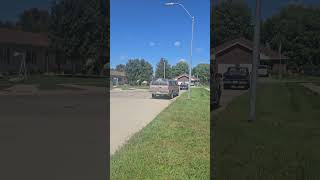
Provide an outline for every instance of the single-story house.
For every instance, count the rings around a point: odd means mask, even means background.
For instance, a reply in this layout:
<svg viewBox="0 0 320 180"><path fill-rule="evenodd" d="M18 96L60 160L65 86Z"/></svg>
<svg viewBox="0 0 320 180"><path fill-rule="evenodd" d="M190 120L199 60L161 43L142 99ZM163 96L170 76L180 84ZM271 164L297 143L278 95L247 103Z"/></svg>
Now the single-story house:
<svg viewBox="0 0 320 180"><path fill-rule="evenodd" d="M110 81L111 81L110 83L114 86L126 84L128 83L128 79L125 72L118 71L114 70L110 70Z"/></svg>
<svg viewBox="0 0 320 180"><path fill-rule="evenodd" d="M17 73L19 72L22 60L22 54L26 55L25 56L27 71L31 73L58 72L73 73L73 72L78 73L82 71L83 65L85 63L79 62L73 62L69 60L66 60L64 56L55 52L51 50L49 46L50 42L49 38L47 34L27 32L19 30L3 28L0 28L0 73ZM17 55L18 52L21 55Z"/></svg>
<svg viewBox="0 0 320 180"><path fill-rule="evenodd" d="M181 75L176 77L175 79L178 83L180 85L181 83L185 83L188 84L189 82L189 74L184 73L184 74ZM193 76L191 76L191 85L195 85L199 84L200 80L197 78Z"/></svg>
<svg viewBox="0 0 320 180"><path fill-rule="evenodd" d="M252 67L253 42L244 38L238 38L224 43L211 50L211 53L215 53L216 68L218 72L222 74L227 71L228 67L233 66L237 64L243 67L248 67L251 73ZM272 72L279 72L279 67L283 68L283 72L286 72L286 63L288 58L282 55L281 58L279 53L273 50L262 45L260 45L260 62L257 64L263 65L267 65L270 67Z"/></svg>
<svg viewBox="0 0 320 180"><path fill-rule="evenodd" d="M52 64L55 60L55 56L51 51L50 53L48 48L49 44L49 41L47 36L43 34L39 34L3 28L0 28L0 72L5 73L14 73L19 72L20 64L21 66L22 56L15 56L16 52L25 54L26 65L29 72L36 71L40 71L45 72L49 69L49 64Z"/></svg>

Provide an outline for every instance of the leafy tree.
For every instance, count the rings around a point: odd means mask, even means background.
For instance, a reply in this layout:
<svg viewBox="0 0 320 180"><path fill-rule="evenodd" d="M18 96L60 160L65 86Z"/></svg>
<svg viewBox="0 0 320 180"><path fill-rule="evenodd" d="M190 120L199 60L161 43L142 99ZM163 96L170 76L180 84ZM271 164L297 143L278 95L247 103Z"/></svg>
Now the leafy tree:
<svg viewBox="0 0 320 180"><path fill-rule="evenodd" d="M116 66L116 70L119 71L124 72L126 67L124 64L120 64Z"/></svg>
<svg viewBox="0 0 320 180"><path fill-rule="evenodd" d="M213 6L213 10L211 14L211 21L212 43L212 47L215 47L224 42L242 36L248 39L252 39L253 31L253 27L251 23L251 12L245 1L241 0L235 1L230 0L226 0L217 4L217 5Z"/></svg>
<svg viewBox="0 0 320 180"><path fill-rule="evenodd" d="M262 31L262 41L265 43L270 44L271 48L277 50L279 47L280 41L282 45L282 52L292 61L288 64L296 64L297 66L301 66L307 63L316 64L320 64L320 9L318 8L309 7L294 3L296 4L291 4L281 9L279 13L266 20L263 24Z"/></svg>
<svg viewBox="0 0 320 180"><path fill-rule="evenodd" d="M206 84L208 84L210 80L210 64L198 64L197 66L192 69L192 72L193 76L194 76L199 78L201 83Z"/></svg>
<svg viewBox="0 0 320 180"><path fill-rule="evenodd" d="M172 78L172 71L171 66L166 59L163 58L162 57L156 67L155 76L155 78L163 78L164 76L164 63L165 65L165 78L169 79Z"/></svg>
<svg viewBox="0 0 320 180"><path fill-rule="evenodd" d="M182 74L190 72L189 71L189 67L187 63L183 61L178 62L175 66L172 67L172 76L175 77L176 77Z"/></svg>
<svg viewBox="0 0 320 180"><path fill-rule="evenodd" d="M85 61L90 58L94 59L97 75L106 62L105 58L103 56L107 55L106 48L107 50L107 22L106 24L107 15L103 6L103 1L97 0L62 0L58 1L53 1L51 12L50 34L51 46L55 51L64 55L66 59L72 60L72 64L78 63L83 65Z"/></svg>
<svg viewBox="0 0 320 180"><path fill-rule="evenodd" d="M151 64L143 59L139 60L140 59L132 59L134 60L129 60L125 66L125 71L130 85L142 85L140 84L144 81L150 81L153 73L153 68Z"/></svg>
<svg viewBox="0 0 320 180"><path fill-rule="evenodd" d="M5 21L5 22L0 21L0 26L1 28L16 29L16 28L15 24L9 21Z"/></svg>
<svg viewBox="0 0 320 180"><path fill-rule="evenodd" d="M48 32L50 17L49 12L46 10L41 10L36 8L33 8L26 10L22 13L21 13L17 22L17 25L21 30L31 32Z"/></svg>

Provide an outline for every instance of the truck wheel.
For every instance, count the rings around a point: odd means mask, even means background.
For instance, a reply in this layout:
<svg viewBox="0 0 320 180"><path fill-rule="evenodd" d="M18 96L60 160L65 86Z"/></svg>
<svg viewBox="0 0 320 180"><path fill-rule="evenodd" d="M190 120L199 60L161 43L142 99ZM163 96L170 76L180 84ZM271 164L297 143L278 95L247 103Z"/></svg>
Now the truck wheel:
<svg viewBox="0 0 320 180"><path fill-rule="evenodd" d="M173 99L174 97L174 92L171 92L170 97L170 99Z"/></svg>

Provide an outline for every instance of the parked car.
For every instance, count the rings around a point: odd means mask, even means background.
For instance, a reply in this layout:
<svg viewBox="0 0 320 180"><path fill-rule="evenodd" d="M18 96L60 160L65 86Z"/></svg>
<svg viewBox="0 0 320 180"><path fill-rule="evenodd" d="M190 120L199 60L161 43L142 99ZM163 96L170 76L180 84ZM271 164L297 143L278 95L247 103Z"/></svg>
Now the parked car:
<svg viewBox="0 0 320 180"><path fill-rule="evenodd" d="M172 80L159 78L151 82L150 87L150 91L152 94L152 98L154 98L157 96L169 96L171 99L179 95L179 86L176 80Z"/></svg>
<svg viewBox="0 0 320 180"><path fill-rule="evenodd" d="M212 95L211 106L214 108L218 107L220 104L220 100L222 92L221 87L221 81L222 75L218 73L217 73L212 77L213 79L210 85L210 90L211 88L213 93Z"/></svg>
<svg viewBox="0 0 320 180"><path fill-rule="evenodd" d="M250 87L250 78L249 71L247 67L229 67L227 71L223 75L223 79L224 89L229 89L233 87L241 87L241 86L247 89Z"/></svg>
<svg viewBox="0 0 320 180"><path fill-rule="evenodd" d="M184 82L180 84L180 90L188 90L188 84Z"/></svg>
<svg viewBox="0 0 320 180"><path fill-rule="evenodd" d="M257 72L258 76L263 77L268 77L269 75L268 66L266 65L259 65L257 69Z"/></svg>

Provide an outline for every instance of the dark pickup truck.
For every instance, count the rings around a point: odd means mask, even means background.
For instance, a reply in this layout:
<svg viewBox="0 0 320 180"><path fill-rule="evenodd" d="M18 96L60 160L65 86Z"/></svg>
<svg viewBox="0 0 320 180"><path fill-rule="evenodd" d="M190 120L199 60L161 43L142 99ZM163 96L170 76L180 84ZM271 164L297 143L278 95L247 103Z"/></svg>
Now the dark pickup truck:
<svg viewBox="0 0 320 180"><path fill-rule="evenodd" d="M227 72L224 73L223 76L224 89L229 89L233 87L241 87L241 86L247 89L250 87L250 76L249 71L247 67L229 67L227 71Z"/></svg>

